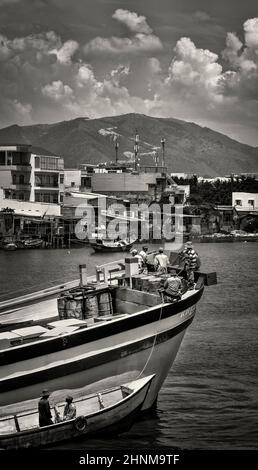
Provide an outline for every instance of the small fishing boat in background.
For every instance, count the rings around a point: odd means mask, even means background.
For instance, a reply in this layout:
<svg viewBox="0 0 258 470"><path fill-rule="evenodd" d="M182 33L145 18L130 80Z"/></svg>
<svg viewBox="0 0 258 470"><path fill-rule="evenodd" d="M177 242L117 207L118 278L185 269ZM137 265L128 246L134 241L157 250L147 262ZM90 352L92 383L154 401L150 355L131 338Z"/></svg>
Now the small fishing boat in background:
<svg viewBox="0 0 258 470"><path fill-rule="evenodd" d="M130 242L126 240L122 240L114 241L113 242L100 239L95 239L97 240L90 241L90 244L93 249L97 252L129 252L132 247L135 241L131 242Z"/></svg>
<svg viewBox="0 0 258 470"><path fill-rule="evenodd" d="M13 251L17 250L18 247L17 244L13 238L14 237L6 237L1 240L0 247L1 248L7 251Z"/></svg>
<svg viewBox="0 0 258 470"><path fill-rule="evenodd" d="M129 429L138 413L143 407L149 388L154 377L154 374L149 376L140 378L126 384L108 389L101 392L78 398L73 401L76 407L77 413L77 417L71 420L57 422L49 426L39 427L38 422L38 410L34 409L7 416L0 418L0 448L6 450L15 450L33 448L38 448L60 442L77 438L84 436L92 436L105 433L106 437L111 432L116 434ZM58 404L58 413L56 410L56 415L62 415L65 403Z"/></svg>
<svg viewBox="0 0 258 470"><path fill-rule="evenodd" d="M43 245L43 240L39 239L25 239L23 242L23 247L27 249L37 248L41 248Z"/></svg>

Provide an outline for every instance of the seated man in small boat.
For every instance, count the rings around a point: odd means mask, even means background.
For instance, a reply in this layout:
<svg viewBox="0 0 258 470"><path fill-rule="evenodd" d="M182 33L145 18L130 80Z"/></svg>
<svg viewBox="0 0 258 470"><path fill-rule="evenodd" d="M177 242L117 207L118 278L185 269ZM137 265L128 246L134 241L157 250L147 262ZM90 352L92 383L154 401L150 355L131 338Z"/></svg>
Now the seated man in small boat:
<svg viewBox="0 0 258 470"><path fill-rule="evenodd" d="M171 271L170 275L166 280L164 284L164 289L163 294L164 294L168 297L173 300L179 300L181 299L182 291L182 281L178 275L177 274L176 270L172 270L174 271Z"/></svg>
<svg viewBox="0 0 258 470"><path fill-rule="evenodd" d="M154 262L156 270L158 273L159 274L165 274L167 273L167 269L169 265L169 260L168 256L164 253L163 247L159 248L159 252L155 257Z"/></svg>
<svg viewBox="0 0 258 470"><path fill-rule="evenodd" d="M69 395L66 398L66 403L64 409L63 420L66 421L73 419L76 417L76 407L73 402L73 397Z"/></svg>
<svg viewBox="0 0 258 470"><path fill-rule="evenodd" d="M39 401L38 403L39 421L39 426L41 427L48 426L52 424L53 424L49 401L48 401L50 394L51 393L47 390L43 390L42 392L42 396Z"/></svg>

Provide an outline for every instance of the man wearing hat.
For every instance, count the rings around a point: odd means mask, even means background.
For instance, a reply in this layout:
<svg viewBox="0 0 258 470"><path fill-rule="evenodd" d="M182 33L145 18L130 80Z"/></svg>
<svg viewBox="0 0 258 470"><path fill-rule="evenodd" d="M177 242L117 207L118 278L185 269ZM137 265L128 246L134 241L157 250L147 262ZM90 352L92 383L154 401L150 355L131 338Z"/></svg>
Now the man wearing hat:
<svg viewBox="0 0 258 470"><path fill-rule="evenodd" d="M49 401L48 400L50 395L49 391L45 389L45 390L42 391L42 395L38 403L39 421L39 426L41 427L48 426L52 424L53 424L52 418Z"/></svg>
<svg viewBox="0 0 258 470"><path fill-rule="evenodd" d="M141 255L139 254L137 249L134 249L131 251L132 257L137 258L138 262L139 272L141 272L143 268L143 259Z"/></svg>
<svg viewBox="0 0 258 470"><path fill-rule="evenodd" d="M142 249L139 254L142 258L144 263L145 265L147 261L147 256L148 248L147 246L143 246Z"/></svg>
<svg viewBox="0 0 258 470"><path fill-rule="evenodd" d="M73 397L69 395L66 398L66 403L64 409L63 419L64 421L74 419L76 416L76 406L72 403L73 401Z"/></svg>
<svg viewBox="0 0 258 470"><path fill-rule="evenodd" d="M154 263L158 274L165 274L167 273L167 269L169 265L169 259L167 255L165 253L164 255L164 250L161 246L159 249L159 253L155 256Z"/></svg>
<svg viewBox="0 0 258 470"><path fill-rule="evenodd" d="M187 275L188 284L190 289L194 289L194 272L197 268L198 256L196 252L193 247L192 241L188 241L185 243L185 247L182 253L182 256L185 263L185 268Z"/></svg>
<svg viewBox="0 0 258 470"><path fill-rule="evenodd" d="M177 275L177 271L175 270L171 270L169 276L166 280L164 284L164 294L173 300L179 300L181 299L182 291L182 283L181 278Z"/></svg>

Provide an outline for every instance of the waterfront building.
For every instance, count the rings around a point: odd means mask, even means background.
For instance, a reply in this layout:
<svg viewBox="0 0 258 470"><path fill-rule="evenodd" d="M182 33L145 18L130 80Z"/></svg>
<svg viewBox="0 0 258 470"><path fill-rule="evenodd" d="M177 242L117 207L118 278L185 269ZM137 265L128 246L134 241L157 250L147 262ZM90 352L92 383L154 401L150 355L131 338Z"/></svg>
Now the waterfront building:
<svg viewBox="0 0 258 470"><path fill-rule="evenodd" d="M232 206L234 206L238 213L250 213L256 211L258 212L258 193L240 192L233 192L232 195Z"/></svg>
<svg viewBox="0 0 258 470"><path fill-rule="evenodd" d="M5 199L13 199L23 201L37 202L55 204L59 204L63 202L64 183L64 162L62 158L42 148L36 147L29 145L12 143L14 144L0 144L0 187L4 192Z"/></svg>

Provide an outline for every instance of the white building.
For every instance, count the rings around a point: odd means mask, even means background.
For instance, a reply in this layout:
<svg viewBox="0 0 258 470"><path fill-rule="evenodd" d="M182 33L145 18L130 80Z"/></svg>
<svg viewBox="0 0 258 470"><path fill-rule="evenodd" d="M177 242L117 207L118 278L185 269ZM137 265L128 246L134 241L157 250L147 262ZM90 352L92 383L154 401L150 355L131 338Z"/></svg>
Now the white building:
<svg viewBox="0 0 258 470"><path fill-rule="evenodd" d="M27 145L12 144L8 145L0 145L0 188L4 189L4 198L24 201L50 203L51 204L58 204L63 202L64 180L64 176L63 171L64 167L64 163L63 159L44 149Z"/></svg>
<svg viewBox="0 0 258 470"><path fill-rule="evenodd" d="M232 204L238 212L247 212L258 211L258 193L235 192L234 192L232 194Z"/></svg>

